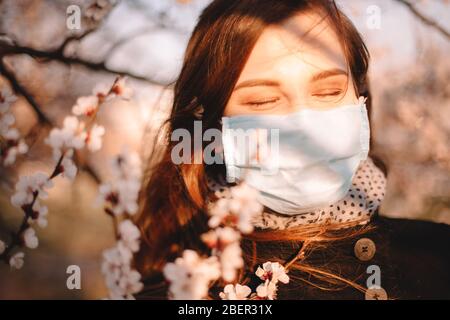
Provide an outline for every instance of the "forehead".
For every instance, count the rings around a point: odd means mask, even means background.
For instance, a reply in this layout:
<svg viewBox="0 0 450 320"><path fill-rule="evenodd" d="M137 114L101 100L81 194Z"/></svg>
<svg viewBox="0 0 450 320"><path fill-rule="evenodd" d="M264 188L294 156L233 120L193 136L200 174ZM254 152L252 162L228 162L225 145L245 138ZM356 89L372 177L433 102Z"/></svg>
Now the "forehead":
<svg viewBox="0 0 450 320"><path fill-rule="evenodd" d="M279 24L266 27L257 41L241 74L240 79L276 72L287 75L292 72L303 72L308 75L311 72L335 68L347 70L347 62L339 40L337 36L326 18L321 14L309 11L296 14Z"/></svg>

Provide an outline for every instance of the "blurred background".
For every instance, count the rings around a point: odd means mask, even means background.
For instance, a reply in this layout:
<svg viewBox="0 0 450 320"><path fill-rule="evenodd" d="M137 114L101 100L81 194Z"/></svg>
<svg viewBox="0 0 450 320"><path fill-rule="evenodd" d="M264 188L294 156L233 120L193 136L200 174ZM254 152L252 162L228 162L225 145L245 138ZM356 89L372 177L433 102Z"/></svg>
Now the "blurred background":
<svg viewBox="0 0 450 320"><path fill-rule="evenodd" d="M180 68L186 44L200 12L210 0L124 0L120 1L18 0L0 0L0 86L13 86L18 97L12 108L18 127L30 146L29 152L11 167L0 168L0 240L19 227L23 213L11 205L9 200L18 176L41 170L48 172L52 169L51 149L42 142L53 125L60 126L64 117L68 115L78 96L89 95L96 84L104 82L111 84L118 73L127 75L136 96L130 101L115 100L103 106L97 120L106 127L103 149L81 161L82 168L73 184L58 177L45 204L49 206L48 228L37 230L40 243L36 250L26 249L25 264L21 270L13 270L6 264L0 264L0 298L27 298L100 299L107 295L100 268L102 250L112 245L114 238L111 220L101 209L94 206L99 181L107 180L110 174L105 163L110 156L119 152L124 144L146 156L151 149L152 137L169 112L171 97L171 83L175 80ZM364 37L372 56L370 75L374 101L372 118L374 146L389 168L387 193L380 212L386 216L429 220L450 223L450 0L343 0L337 2L350 17ZM80 266L82 274L81 290L68 290L66 286L66 267L73 264ZM79 28L71 29L66 22L71 13L67 11L70 5L77 5L81 12Z"/></svg>

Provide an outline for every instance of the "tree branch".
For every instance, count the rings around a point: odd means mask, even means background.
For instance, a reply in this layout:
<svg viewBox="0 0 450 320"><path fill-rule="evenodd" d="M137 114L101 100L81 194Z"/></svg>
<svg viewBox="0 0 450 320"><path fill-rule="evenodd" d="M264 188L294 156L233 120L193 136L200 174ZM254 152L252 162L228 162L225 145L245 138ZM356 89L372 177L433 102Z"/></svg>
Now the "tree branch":
<svg viewBox="0 0 450 320"><path fill-rule="evenodd" d="M401 4L402 4L407 7L414 16L415 16L425 24L433 28L438 31L444 36L448 39L450 39L450 32L440 25L435 21L427 17L420 12L410 1L406 0L394 0L396 1Z"/></svg>
<svg viewBox="0 0 450 320"><path fill-rule="evenodd" d="M78 35L73 35L66 38L59 47L59 48L54 51L61 53L59 54L64 54L64 52L67 46L73 41L78 41L78 42L90 34L97 30L97 28L92 28L87 30L83 33Z"/></svg>
<svg viewBox="0 0 450 320"><path fill-rule="evenodd" d="M25 54L35 58L39 58L44 60L57 61L67 65L77 65L85 67L91 70L100 71L125 76L150 83L156 85L164 85L156 80L128 72L114 69L107 67L105 61L97 62L92 62L76 57L69 57L64 55L60 48L51 51L47 51L36 49L30 47L13 44L0 38L0 59L4 56L20 54Z"/></svg>
<svg viewBox="0 0 450 320"><path fill-rule="evenodd" d="M27 101L31 106L38 118L38 125L41 126L56 127L55 123L51 119L46 116L41 107L31 94L28 91L24 86L22 86L13 73L7 69L5 65L3 60L0 60L0 72L10 83L16 93L22 95ZM94 168L88 164L81 164L80 168L89 174L93 178L96 183L100 184L101 180L99 175Z"/></svg>
<svg viewBox="0 0 450 320"><path fill-rule="evenodd" d="M42 112L40 107L33 97L19 82L13 74L13 73L9 71L5 65L3 60L0 60L0 74L4 75L7 80L9 81L15 92L23 96L31 106L35 112L37 116L40 123L47 126L54 126L54 123Z"/></svg>

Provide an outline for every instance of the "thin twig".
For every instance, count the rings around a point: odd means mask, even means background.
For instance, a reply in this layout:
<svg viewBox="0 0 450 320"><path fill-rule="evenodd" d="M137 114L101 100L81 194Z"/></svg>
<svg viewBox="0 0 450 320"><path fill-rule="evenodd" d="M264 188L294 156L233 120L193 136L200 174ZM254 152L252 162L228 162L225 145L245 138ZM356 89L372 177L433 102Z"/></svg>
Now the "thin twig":
<svg viewBox="0 0 450 320"><path fill-rule="evenodd" d="M284 266L286 270L288 270L290 266L299 260L303 260L305 257L305 252L306 248L310 242L311 241L304 241L301 247L294 258L293 258L288 262Z"/></svg>
<svg viewBox="0 0 450 320"><path fill-rule="evenodd" d="M0 255L0 259L3 260L7 264L9 263L10 253L17 246L22 243L21 237L23 233L29 226L29 218L37 219L39 217L33 217L33 207L39 195L39 190L33 192L33 198L31 203L25 205L21 207L24 213L24 217L20 226L17 232L12 235L10 242L6 247L5 251ZM49 175L48 180L52 180L63 172L61 169L61 164L65 154L63 153L58 160L51 174Z"/></svg>
<svg viewBox="0 0 450 320"><path fill-rule="evenodd" d="M425 24L433 28L438 31L448 39L450 39L450 32L440 25L435 21L427 17L420 12L410 1L406 0L394 0L405 6L410 10L410 12Z"/></svg>

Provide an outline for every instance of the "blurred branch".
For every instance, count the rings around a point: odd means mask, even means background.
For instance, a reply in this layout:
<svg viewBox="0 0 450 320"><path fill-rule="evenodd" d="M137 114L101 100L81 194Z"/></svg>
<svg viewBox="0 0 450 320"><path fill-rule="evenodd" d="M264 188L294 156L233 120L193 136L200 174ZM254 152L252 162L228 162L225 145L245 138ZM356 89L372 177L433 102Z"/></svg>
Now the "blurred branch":
<svg viewBox="0 0 450 320"><path fill-rule="evenodd" d="M99 29L107 16L109 15L116 4L114 3L111 8L110 8L102 19L101 19L95 24L86 29L85 31L80 34L75 34L70 36L65 39L64 40L56 51L57 51L62 55L64 55L65 50L68 45L72 42L76 41L79 42L91 34ZM91 6L94 5L95 7L95 1Z"/></svg>
<svg viewBox="0 0 450 320"><path fill-rule="evenodd" d="M8 70L3 60L0 60L0 74L4 75L5 77L10 83L14 90L16 92L23 96L31 106L35 112L38 118L38 120L41 124L50 126L54 126L53 122L43 113L40 107L33 97L19 82L16 78L13 73Z"/></svg>
<svg viewBox="0 0 450 320"><path fill-rule="evenodd" d="M4 59L7 56L24 54L34 58L39 62L56 61L70 66L75 65L81 66L91 70L105 72L118 75L126 76L152 84L159 86L163 84L153 79L134 74L129 72L111 69L106 64L107 58L99 62L93 62L74 56L66 55L66 49L68 45L75 41L80 41L97 30L103 20L104 16L98 23L90 27L80 34L72 35L64 39L60 45L54 49L43 50L21 45L12 39L5 33L0 33L0 72L10 83L15 92L24 97L37 115L38 121L32 131L34 132L43 126L52 128L56 126L54 122L42 111L42 108L32 95L20 82L12 70L8 69ZM90 175L98 184L102 182L96 170L86 163L79 163L85 161L78 161L79 167ZM117 44L113 44L112 50L120 46L130 39L129 38L120 40ZM146 31L147 30L140 30L139 34ZM112 8L110 8L107 14L109 14ZM139 35L137 32L133 37Z"/></svg>
<svg viewBox="0 0 450 320"><path fill-rule="evenodd" d="M155 80L128 72L119 70L115 70L106 66L106 61L97 62L93 62L76 57L71 57L65 56L61 49L62 46L54 50L48 51L40 50L25 46L21 46L16 44L12 44L4 39L0 39L0 59L5 56L20 54L25 54L35 58L51 61L57 61L67 65L79 65L95 71L101 71L118 75L127 76L135 79L140 80L156 85L162 85L161 83Z"/></svg>
<svg viewBox="0 0 450 320"><path fill-rule="evenodd" d="M14 74L6 66L2 58L0 61L0 74L4 76L10 83L15 92L23 96L31 106L38 118L38 126L42 126L55 127L54 121L47 117L42 110L42 108L34 98L28 91L24 86L22 86ZM79 167L89 174L93 178L96 183L101 183L101 179L95 169L88 164L83 164Z"/></svg>
<svg viewBox="0 0 450 320"><path fill-rule="evenodd" d="M61 55L65 53L64 52L66 48L71 42L76 41L80 41L87 36L97 30L97 27L95 27L87 30L81 34L77 35L73 35L66 38L59 47L56 51L60 52Z"/></svg>
<svg viewBox="0 0 450 320"><path fill-rule="evenodd" d="M425 24L433 28L438 31L448 39L450 39L450 32L440 25L435 21L427 17L420 12L410 1L406 0L394 0L396 1L401 4L402 4L408 8L411 13Z"/></svg>

